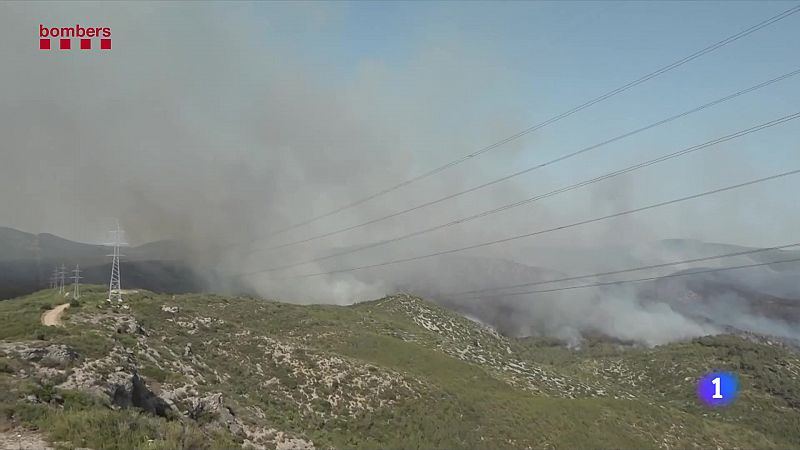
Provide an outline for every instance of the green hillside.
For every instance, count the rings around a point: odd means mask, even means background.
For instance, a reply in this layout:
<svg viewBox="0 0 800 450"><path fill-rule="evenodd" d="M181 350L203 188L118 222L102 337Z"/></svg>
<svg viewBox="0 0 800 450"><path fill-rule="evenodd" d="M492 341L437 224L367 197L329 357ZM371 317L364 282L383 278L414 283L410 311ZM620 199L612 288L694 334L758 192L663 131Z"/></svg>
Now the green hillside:
<svg viewBox="0 0 800 450"><path fill-rule="evenodd" d="M107 306L102 288L88 288L82 301L65 312L63 327L43 327L39 318L46 309L66 301L49 290L0 303L0 431L35 429L57 448L223 448L249 446L256 448L350 447L375 448L495 448L564 447L573 448L800 447L800 357L777 344L727 336L710 337L650 349L625 347L593 340L577 351L547 339L509 339L432 303L404 294L352 306L302 306L250 298L192 295L167 296L143 292L128 295L124 306ZM738 373L742 391L736 403L724 409L710 409L699 404L694 394L697 377L718 368Z"/></svg>

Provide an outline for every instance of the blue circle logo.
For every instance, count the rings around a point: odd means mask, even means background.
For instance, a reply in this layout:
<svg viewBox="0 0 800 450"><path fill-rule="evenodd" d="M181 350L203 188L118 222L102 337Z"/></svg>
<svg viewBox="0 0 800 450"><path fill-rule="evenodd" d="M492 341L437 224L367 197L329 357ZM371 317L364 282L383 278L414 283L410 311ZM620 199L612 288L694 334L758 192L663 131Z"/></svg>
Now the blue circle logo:
<svg viewBox="0 0 800 450"><path fill-rule="evenodd" d="M738 382L735 374L724 372L715 372L704 376L698 381L697 394L699 399L709 406L724 406L729 404L734 401L738 393Z"/></svg>

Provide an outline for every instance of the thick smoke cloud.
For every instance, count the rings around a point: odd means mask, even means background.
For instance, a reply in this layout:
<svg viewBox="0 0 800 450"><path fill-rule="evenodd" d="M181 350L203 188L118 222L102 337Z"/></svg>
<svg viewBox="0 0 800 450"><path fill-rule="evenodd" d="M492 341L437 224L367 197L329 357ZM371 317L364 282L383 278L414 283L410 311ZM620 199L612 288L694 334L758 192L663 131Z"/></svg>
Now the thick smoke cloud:
<svg viewBox="0 0 800 450"><path fill-rule="evenodd" d="M525 281L534 277L650 260L610 251L596 243L633 246L665 237L631 217L515 245L470 252L461 259L444 259L320 277L280 280L274 278L412 256L551 226L629 207L632 180L622 178L536 205L414 239L283 272L267 272L242 278L238 274L303 260L445 222L561 185L548 172L433 208L337 236L277 251L259 249L370 219L475 185L500 175L519 162L521 149L534 147L546 137L536 133L493 154L325 220L264 240L269 233L380 190L526 127L537 104L495 102L523 80L520 74L505 70L503 57L457 33L420 40L416 52L399 66L366 57L345 74L318 54L303 53L304 27L337 28L338 8L324 5L276 6L267 20L243 4L233 8L113 5L5 4L1 8L0 128L2 159L0 202L4 211L14 211L2 224L36 232L46 231L85 241L99 242L115 217L120 219L132 244L161 239L179 239L188 245L191 262L210 275L218 291L254 290L265 297L289 301L347 304L406 289L430 295L448 305L447 292ZM721 326L674 309L668 301L644 302L635 290L613 290L496 302L449 304L514 334L544 334L575 341L586 331L651 344L721 331ZM115 45L112 52L42 52L36 49L38 24L69 25L77 21L86 26L111 26ZM748 322L755 331L772 330L772 322ZM727 323L743 326L742 319L731 316Z"/></svg>

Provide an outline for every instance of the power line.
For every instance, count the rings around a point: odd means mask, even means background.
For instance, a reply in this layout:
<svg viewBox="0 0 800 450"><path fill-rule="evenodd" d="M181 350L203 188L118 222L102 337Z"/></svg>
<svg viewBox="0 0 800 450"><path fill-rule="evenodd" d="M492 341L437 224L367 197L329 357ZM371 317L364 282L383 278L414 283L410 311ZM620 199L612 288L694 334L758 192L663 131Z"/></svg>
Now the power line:
<svg viewBox="0 0 800 450"><path fill-rule="evenodd" d="M455 298L464 299L477 298L482 297L474 294L481 294L497 290L514 289L524 287L556 283L568 281L573 281L586 278L594 278L646 270L669 267L684 264L703 262L719 259L732 257L749 255L800 246L800 242L773 247L753 249L749 250L717 255L674 261L632 268L589 274L572 276L561 278L524 283L465 291L443 295L444 298ZM502 293L494 294L500 296L506 295Z"/></svg>
<svg viewBox="0 0 800 450"><path fill-rule="evenodd" d="M306 278L354 271L403 263L489 246L575 227L632 214L703 197L737 189L793 175L800 174L800 169L788 171L716 189L636 208L556 227L472 245L413 257L399 259L378 263L336 270L291 276L272 278L270 280L282 280ZM263 270L243 274L239 277L244 277L264 272Z"/></svg>
<svg viewBox="0 0 800 450"><path fill-rule="evenodd" d="M529 291L495 295L487 298L526 295L540 293L557 292L567 290L606 286L648 281L677 277L720 272L724 271L765 266L770 265L794 262L800 262L800 258L794 258L792 259L760 263L703 270L671 274L659 277L650 277L609 282L605 282L588 284L541 290L533 290Z"/></svg>
<svg viewBox="0 0 800 450"><path fill-rule="evenodd" d="M345 250L335 253L298 262L270 268L263 270L267 272L278 271L353 253L399 241L470 221L531 203L542 199L573 190L643 168L650 166L725 142L799 118L800 112L792 114L757 125L752 127L665 155L657 158L633 165L542 194L449 222L388 239L371 243L363 246Z"/></svg>
<svg viewBox="0 0 800 450"><path fill-rule="evenodd" d="M319 215L274 231L261 239L268 239L275 236L333 215L364 203L441 172L506 144L576 113L663 74L757 31L773 24L800 11L800 5L798 5L702 49L626 84L537 124L485 147L389 187Z"/></svg>
<svg viewBox="0 0 800 450"><path fill-rule="evenodd" d="M559 157L521 170L459 192L455 193L402 210L354 225L341 228L333 231L321 233L310 237L268 247L261 249L254 249L247 253L275 250L309 242L349 231L397 217L408 213L471 193L531 172L588 152L678 119L703 110L794 76L800 73L800 69L798 69L710 102L697 107L603 141Z"/></svg>

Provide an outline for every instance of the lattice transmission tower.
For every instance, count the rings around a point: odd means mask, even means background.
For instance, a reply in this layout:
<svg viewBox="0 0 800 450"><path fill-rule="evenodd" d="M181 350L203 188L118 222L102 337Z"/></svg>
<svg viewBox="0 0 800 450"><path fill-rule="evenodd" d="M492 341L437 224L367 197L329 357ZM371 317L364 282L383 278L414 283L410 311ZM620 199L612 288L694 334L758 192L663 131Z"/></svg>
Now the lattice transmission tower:
<svg viewBox="0 0 800 450"><path fill-rule="evenodd" d="M78 263L75 268L72 272L73 272L72 280L73 278L73 289L72 298L77 301L80 297L80 279L82 278L80 275L81 272Z"/></svg>
<svg viewBox="0 0 800 450"><path fill-rule="evenodd" d="M59 268L55 267L51 276L50 277L50 283L49 285L51 289L54 289L58 287L58 269Z"/></svg>
<svg viewBox="0 0 800 450"><path fill-rule="evenodd" d="M116 301L121 303L123 301L122 294L120 272L120 257L124 255L120 255L120 246L124 244L122 237L123 233L117 220L116 230L111 231L113 238L113 242L108 245L113 245L113 253L108 256L112 257L111 277L110 278L108 300L110 302Z"/></svg>
<svg viewBox="0 0 800 450"><path fill-rule="evenodd" d="M59 293L63 295L64 294L65 286L65 275L66 273L64 264L62 264L58 273L59 275Z"/></svg>

